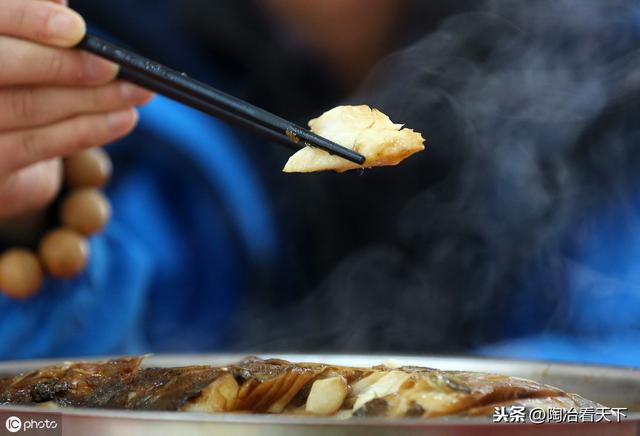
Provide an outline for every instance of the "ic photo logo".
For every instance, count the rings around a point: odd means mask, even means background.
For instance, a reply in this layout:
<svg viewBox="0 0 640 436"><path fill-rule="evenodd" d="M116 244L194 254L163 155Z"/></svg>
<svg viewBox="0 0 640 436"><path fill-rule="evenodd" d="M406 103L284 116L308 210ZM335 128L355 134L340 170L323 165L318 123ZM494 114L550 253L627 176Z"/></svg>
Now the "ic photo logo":
<svg viewBox="0 0 640 436"><path fill-rule="evenodd" d="M21 419L15 416L12 416L7 418L5 424L6 428L10 433L14 433L19 432L22 428L22 423Z"/></svg>
<svg viewBox="0 0 640 436"><path fill-rule="evenodd" d="M6 419L5 424L6 430L11 433L25 432L30 435L32 431L53 430L58 429L58 421L54 419L28 419L24 417L22 419L16 416L11 416ZM57 430L55 434L59 434L61 430Z"/></svg>

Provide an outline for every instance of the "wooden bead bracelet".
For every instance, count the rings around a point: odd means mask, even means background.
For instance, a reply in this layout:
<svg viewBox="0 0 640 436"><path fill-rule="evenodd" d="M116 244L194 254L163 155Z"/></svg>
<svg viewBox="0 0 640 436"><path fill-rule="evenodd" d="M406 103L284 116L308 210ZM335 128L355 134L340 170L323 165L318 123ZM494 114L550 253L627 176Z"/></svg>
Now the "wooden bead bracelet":
<svg viewBox="0 0 640 436"><path fill-rule="evenodd" d="M101 148L95 148L77 154L64 159L63 172L65 191L59 205L57 218L59 226L47 232L37 244L36 250L24 247L16 247L6 250L0 258L0 292L12 299L26 299L36 294L43 285L45 271L55 278L69 278L79 275L85 268L89 255L89 246L86 238L101 231L109 220L111 213L111 207L109 202L100 190L109 180L112 170L111 160Z"/></svg>

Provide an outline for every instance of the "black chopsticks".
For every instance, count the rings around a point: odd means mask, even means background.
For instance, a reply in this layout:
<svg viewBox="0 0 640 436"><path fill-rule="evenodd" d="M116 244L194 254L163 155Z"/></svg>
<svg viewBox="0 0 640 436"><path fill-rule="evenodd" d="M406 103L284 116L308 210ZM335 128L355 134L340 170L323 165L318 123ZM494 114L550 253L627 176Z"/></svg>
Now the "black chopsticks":
<svg viewBox="0 0 640 436"><path fill-rule="evenodd" d="M169 68L88 33L77 47L121 65L120 76L124 79L221 119L234 125L264 136L275 142L291 147L299 148L306 145L314 146L358 164L364 164L365 158L361 154L332 142L295 124L239 99Z"/></svg>
<svg viewBox="0 0 640 436"><path fill-rule="evenodd" d="M275 142L295 150L299 149L301 145L294 142L288 137L275 131L254 122L244 119L237 115L227 111L209 102L171 87L150 77L132 70L126 67L121 67L119 73L119 78L125 80L156 92L174 100L223 120L234 126L247 129Z"/></svg>

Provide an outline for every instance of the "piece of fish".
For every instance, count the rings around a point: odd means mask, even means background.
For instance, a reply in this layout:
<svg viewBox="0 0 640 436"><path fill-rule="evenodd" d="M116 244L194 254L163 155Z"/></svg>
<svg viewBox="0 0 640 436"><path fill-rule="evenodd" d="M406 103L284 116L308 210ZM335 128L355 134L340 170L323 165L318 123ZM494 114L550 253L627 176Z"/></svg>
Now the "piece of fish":
<svg viewBox="0 0 640 436"><path fill-rule="evenodd" d="M310 121L309 126L313 132L347 148L354 150L362 154L367 159L363 165L356 164L317 148L308 146L300 150L290 157L283 170L285 172L311 172L327 170L342 172L353 169L395 165L415 153L424 150L424 140L421 134L393 122L384 114L378 110L365 105L359 106L339 106Z"/></svg>

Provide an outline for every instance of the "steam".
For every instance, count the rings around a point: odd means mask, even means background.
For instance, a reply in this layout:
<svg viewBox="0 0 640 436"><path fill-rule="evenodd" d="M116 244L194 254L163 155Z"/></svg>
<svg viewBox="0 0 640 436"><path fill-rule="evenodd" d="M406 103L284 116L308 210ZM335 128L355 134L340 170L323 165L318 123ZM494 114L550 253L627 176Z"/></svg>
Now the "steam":
<svg viewBox="0 0 640 436"><path fill-rule="evenodd" d="M598 275L572 259L589 235L590 216L610 202L627 203L638 163L640 73L640 53L634 51L638 38L637 7L632 0L495 0L474 11L449 18L436 32L384 61L351 103L365 103L380 108L393 119L419 131L427 138L428 152L395 169L366 172L362 178L374 187L386 182L388 189L379 193L379 202L405 195L405 206L388 214L393 218L377 229L386 235L343 261L307 299L284 308L275 318L253 315L245 348L366 351L456 352L503 337L505 322L520 292L531 291L546 311L545 325L558 324L570 310L563 306L568 288ZM435 184L432 174L443 174Z"/></svg>

